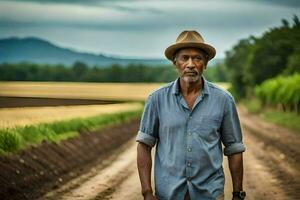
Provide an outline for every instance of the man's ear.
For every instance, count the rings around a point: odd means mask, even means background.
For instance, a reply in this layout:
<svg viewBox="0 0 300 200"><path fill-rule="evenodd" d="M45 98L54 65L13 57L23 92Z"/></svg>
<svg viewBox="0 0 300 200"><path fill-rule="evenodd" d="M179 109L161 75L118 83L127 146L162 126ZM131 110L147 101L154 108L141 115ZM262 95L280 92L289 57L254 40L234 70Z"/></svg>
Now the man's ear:
<svg viewBox="0 0 300 200"><path fill-rule="evenodd" d="M204 69L207 69L208 61L207 61L204 63L205 65Z"/></svg>
<svg viewBox="0 0 300 200"><path fill-rule="evenodd" d="M172 62L175 67L176 67L176 60L174 59L173 58Z"/></svg>

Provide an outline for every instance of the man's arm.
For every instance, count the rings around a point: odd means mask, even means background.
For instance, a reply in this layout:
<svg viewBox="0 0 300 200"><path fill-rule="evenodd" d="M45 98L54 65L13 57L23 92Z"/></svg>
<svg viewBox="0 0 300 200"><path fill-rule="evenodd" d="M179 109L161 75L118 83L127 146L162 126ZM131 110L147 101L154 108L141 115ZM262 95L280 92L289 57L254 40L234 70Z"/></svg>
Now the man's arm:
<svg viewBox="0 0 300 200"><path fill-rule="evenodd" d="M151 185L151 174L152 162L151 151L151 147L147 145L140 142L139 141L137 148L137 164L140 180L142 189L142 193L144 197L145 200L156 200L155 195L154 197Z"/></svg>
<svg viewBox="0 0 300 200"><path fill-rule="evenodd" d="M242 191L243 189L243 158L242 153L239 153L235 154L228 156L228 160L230 172L231 174L233 187L233 191Z"/></svg>

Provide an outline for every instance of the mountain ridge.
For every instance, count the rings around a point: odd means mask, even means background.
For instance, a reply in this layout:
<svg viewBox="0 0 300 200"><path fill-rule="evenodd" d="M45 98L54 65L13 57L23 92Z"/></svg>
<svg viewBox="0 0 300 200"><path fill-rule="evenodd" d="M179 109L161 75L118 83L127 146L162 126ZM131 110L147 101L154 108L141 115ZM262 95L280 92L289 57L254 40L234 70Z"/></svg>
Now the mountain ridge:
<svg viewBox="0 0 300 200"><path fill-rule="evenodd" d="M35 37L27 37L23 38L15 37L11 37L7 38L0 38L0 63L15 63L26 62L38 64L50 64L48 65L62 64L66 66L72 66L77 60L84 63L91 67L95 66L100 67L107 67L113 64L118 64L124 66L131 64L140 64L154 66L172 64L166 59L152 59L130 58L125 58L113 56L109 56L101 54L97 54L85 52L81 52L70 48L62 47L58 46L47 40ZM213 61L210 61L210 65L213 65L222 61L222 59L213 59Z"/></svg>
<svg viewBox="0 0 300 200"><path fill-rule="evenodd" d="M54 44L49 41L34 37L19 38L17 37L12 37L8 38L0 38L0 63L12 63L29 62L39 64L61 64L71 66L74 62L78 61L83 62L90 66L94 66L96 65L102 67L108 66L113 64L126 65L130 64L161 65L170 63L165 59L146 59L122 58L118 57L106 56L102 54L97 54L82 52L68 48L58 46Z"/></svg>

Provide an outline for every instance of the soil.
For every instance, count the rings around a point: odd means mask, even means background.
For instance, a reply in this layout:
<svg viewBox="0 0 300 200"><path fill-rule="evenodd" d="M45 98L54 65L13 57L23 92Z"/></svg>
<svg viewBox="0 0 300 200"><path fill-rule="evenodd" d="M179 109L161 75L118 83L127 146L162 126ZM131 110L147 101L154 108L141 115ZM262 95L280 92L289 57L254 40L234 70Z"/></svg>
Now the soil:
<svg viewBox="0 0 300 200"><path fill-rule="evenodd" d="M86 173L104 160L116 149L135 135L138 128L139 120L136 119L127 123L103 129L90 133L88 132L82 133L77 137L62 141L59 143L50 143L44 142L37 147L32 147L10 156L0 156L0 200L27 199L36 199L48 191L59 187L73 178Z"/></svg>
<svg viewBox="0 0 300 200"><path fill-rule="evenodd" d="M54 106L58 106L79 105L99 105L106 104L121 103L125 101L121 101L101 100L81 99L73 99L53 98L48 98L28 97L10 97L0 96L0 108L6 108L27 107L35 107Z"/></svg>
<svg viewBox="0 0 300 200"><path fill-rule="evenodd" d="M86 133L81 136L85 142L73 141L68 140L60 144L44 144L40 147L30 149L13 157L1 158L0 174L1 193L5 198L0 199L29 199L52 200L56 199L69 200L137 200L142 199L136 164L136 145L134 138L138 125L138 120L120 126L102 130L102 133L110 131L110 134L96 134ZM258 116L248 114L243 107L238 107L243 130L244 142L247 148L244 154L244 189L247 193L247 200L263 200L267 199L282 200L300 199L300 176L299 172L300 166L300 155L299 148L300 142L299 133L262 121ZM226 178L225 189L225 199L231 199L232 186L226 157L224 157L224 169ZM95 135L103 135L101 139L94 139ZM129 136L124 136L125 131ZM112 145L112 141L117 142Z"/></svg>

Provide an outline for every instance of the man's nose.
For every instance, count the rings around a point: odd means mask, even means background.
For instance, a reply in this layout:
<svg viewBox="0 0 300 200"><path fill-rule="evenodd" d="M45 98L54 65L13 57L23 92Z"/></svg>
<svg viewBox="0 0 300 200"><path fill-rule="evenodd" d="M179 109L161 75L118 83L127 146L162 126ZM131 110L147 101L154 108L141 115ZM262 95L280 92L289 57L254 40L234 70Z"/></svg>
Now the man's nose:
<svg viewBox="0 0 300 200"><path fill-rule="evenodd" d="M192 58L189 58L188 60L187 67L190 68L194 68L195 66L195 65Z"/></svg>

